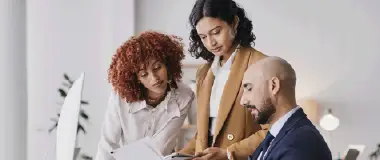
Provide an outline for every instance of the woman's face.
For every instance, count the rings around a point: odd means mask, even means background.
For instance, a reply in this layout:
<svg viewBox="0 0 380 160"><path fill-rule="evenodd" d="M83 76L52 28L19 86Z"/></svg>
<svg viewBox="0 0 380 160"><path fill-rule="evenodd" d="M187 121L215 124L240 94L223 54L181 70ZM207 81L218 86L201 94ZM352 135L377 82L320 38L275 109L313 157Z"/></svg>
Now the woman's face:
<svg viewBox="0 0 380 160"><path fill-rule="evenodd" d="M200 19L196 26L196 29L199 36L203 44L207 49L209 51L215 55L218 56L222 56L231 52L234 39L235 38L236 22L234 24L230 25L224 21L218 18L206 17L202 17L204 18Z"/></svg>
<svg viewBox="0 0 380 160"><path fill-rule="evenodd" d="M137 75L140 82L148 91L148 95L154 97L159 96L165 93L167 89L168 85L168 76L167 69L164 63L154 59L150 59L148 65L147 64L145 69L143 65Z"/></svg>

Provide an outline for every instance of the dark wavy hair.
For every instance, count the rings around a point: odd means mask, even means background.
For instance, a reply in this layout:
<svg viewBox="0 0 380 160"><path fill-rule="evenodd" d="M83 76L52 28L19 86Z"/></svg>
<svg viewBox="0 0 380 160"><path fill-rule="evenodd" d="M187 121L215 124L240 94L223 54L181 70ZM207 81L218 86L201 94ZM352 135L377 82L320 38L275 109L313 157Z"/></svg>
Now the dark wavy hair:
<svg viewBox="0 0 380 160"><path fill-rule="evenodd" d="M169 77L172 82L171 87L178 86L174 83L182 80L182 61L185 57L183 46L179 37L171 36L153 31L147 31L136 37L132 37L118 48L116 54L112 57L112 61L109 69L108 70L108 81L111 83L114 90L120 97L122 99L128 102L133 102L145 100L144 92L145 88L142 84L138 82L137 74L140 69L141 65L147 66L150 58L156 59L164 63L168 71Z"/></svg>
<svg viewBox="0 0 380 160"><path fill-rule="evenodd" d="M256 37L252 32L253 26L251 20L247 18L246 14L244 9L240 7L235 1L231 0L197 0L193 8L189 17L189 21L191 25L190 40L190 44L189 51L191 55L197 59L200 57L209 62L212 62L215 56L210 52L206 48L203 44L195 28L200 19L207 17L218 18L226 22L231 25L234 21L234 17L237 16L239 20L235 42L240 44L240 46L245 47L254 46L254 41Z"/></svg>

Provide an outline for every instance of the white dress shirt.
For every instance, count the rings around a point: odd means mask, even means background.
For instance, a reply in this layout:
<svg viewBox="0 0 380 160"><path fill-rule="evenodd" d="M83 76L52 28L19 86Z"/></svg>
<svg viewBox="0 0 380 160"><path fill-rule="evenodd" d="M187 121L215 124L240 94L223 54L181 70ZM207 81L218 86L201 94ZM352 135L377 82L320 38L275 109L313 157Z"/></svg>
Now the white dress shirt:
<svg viewBox="0 0 380 160"><path fill-rule="evenodd" d="M235 56L235 50L223 66L220 65L220 56L215 56L214 60L211 66L211 69L215 77L212 88L210 99L210 117L213 117L210 128L211 130L211 134L214 135L215 126L216 122L216 118L218 115L218 111L221 99L224 89L226 83L228 79Z"/></svg>
<svg viewBox="0 0 380 160"><path fill-rule="evenodd" d="M298 106L295 108L294 108L287 113L276 121L271 127L269 131L275 138L279 133L281 129L282 129L284 125L287 121L300 107ZM260 159L263 154L263 152L261 151L259 156L258 159ZM270 144L267 150L268 151L271 146ZM264 159L266 155L266 151L264 154ZM274 140L273 138L272 142Z"/></svg>
<svg viewBox="0 0 380 160"><path fill-rule="evenodd" d="M195 97L193 92L186 84L178 83L178 89L173 89L168 93L166 97L159 105L154 108L147 105L145 101L130 103L123 101L117 94L112 93L110 97L107 111L102 125L101 136L98 146L98 151L95 160L113 160L111 153L114 150L128 144L133 141L141 139L148 136L154 140L158 148L164 156L170 154L176 146L177 139L180 130L187 116L189 115L189 122L194 125L196 122L196 106Z"/></svg>

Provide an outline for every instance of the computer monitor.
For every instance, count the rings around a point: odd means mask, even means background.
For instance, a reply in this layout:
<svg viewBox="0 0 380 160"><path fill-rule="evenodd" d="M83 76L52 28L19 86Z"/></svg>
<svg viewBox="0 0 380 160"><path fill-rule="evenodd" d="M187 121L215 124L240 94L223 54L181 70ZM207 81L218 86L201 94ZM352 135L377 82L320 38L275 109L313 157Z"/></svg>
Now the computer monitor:
<svg viewBox="0 0 380 160"><path fill-rule="evenodd" d="M60 112L60 116L57 127L56 133L55 156L55 160L73 160L74 155L79 153L75 149L76 145L77 131L77 125L79 118L81 103L83 86L85 77L85 75L83 72L78 79L74 82L65 99L62 107Z"/></svg>

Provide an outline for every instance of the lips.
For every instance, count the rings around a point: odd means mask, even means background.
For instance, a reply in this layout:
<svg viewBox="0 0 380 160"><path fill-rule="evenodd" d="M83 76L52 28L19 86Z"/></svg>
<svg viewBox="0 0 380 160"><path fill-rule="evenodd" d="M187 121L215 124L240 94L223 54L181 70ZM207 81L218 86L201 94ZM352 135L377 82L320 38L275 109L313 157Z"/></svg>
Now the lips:
<svg viewBox="0 0 380 160"><path fill-rule="evenodd" d="M153 84L153 87L157 87L162 86L160 85L164 82L162 81L163 80L159 81Z"/></svg>
<svg viewBox="0 0 380 160"><path fill-rule="evenodd" d="M212 49L213 52L217 52L221 50L222 46Z"/></svg>

